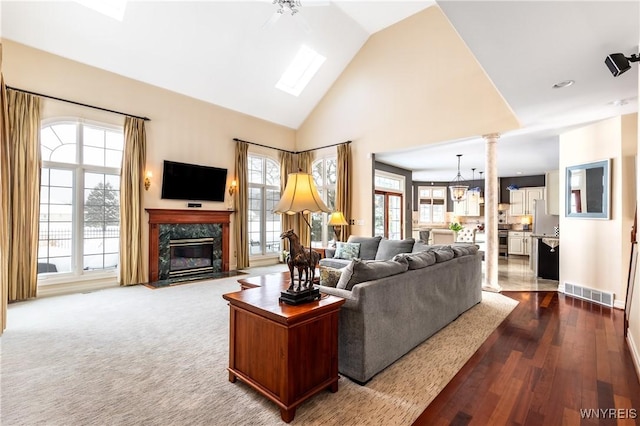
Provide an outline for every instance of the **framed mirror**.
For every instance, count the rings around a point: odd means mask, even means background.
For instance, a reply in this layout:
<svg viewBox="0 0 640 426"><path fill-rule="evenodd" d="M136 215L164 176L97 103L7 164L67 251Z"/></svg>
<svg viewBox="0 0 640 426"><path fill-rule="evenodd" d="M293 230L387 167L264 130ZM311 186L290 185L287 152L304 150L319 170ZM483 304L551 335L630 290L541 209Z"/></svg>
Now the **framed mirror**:
<svg viewBox="0 0 640 426"><path fill-rule="evenodd" d="M600 161L573 166L566 168L566 217L583 218L609 219L610 213L610 167L611 159Z"/></svg>

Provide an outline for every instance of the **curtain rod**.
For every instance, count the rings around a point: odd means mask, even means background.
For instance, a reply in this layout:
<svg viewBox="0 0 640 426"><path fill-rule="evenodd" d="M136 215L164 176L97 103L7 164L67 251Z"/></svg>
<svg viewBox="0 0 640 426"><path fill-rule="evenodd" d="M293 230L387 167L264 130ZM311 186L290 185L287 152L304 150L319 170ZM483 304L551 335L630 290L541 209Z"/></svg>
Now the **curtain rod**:
<svg viewBox="0 0 640 426"><path fill-rule="evenodd" d="M345 144L349 144L353 142L349 140L345 142L333 144L316 148L300 151L291 151L283 149L272 147L258 143L253 142L239 139L237 138L232 139L237 142L242 142L254 145L279 151L283 152L287 152L293 154L298 154L322 149L340 145Z"/></svg>
<svg viewBox="0 0 640 426"><path fill-rule="evenodd" d="M7 89L9 89L37 96L55 100L73 104L103 111L131 117L141 119L145 121L151 121L151 119L146 117L142 117L113 110L91 105L74 101L56 97L42 94L17 88L6 86Z"/></svg>

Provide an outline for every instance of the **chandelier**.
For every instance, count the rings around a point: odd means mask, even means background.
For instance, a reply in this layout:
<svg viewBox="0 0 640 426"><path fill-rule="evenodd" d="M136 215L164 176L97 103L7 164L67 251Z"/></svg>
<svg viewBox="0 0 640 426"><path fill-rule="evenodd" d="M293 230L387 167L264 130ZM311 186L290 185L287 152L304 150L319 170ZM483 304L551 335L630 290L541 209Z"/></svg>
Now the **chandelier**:
<svg viewBox="0 0 640 426"><path fill-rule="evenodd" d="M297 8L302 6L300 0L273 0L273 4L279 7L276 12L280 14L284 14L285 10L288 9L292 15L293 15L299 12Z"/></svg>
<svg viewBox="0 0 640 426"><path fill-rule="evenodd" d="M467 195L468 185L465 185L465 182L461 175L460 170L460 161L462 154L457 154L458 159L458 163L457 174L453 181L449 185L451 197L453 201L460 201L465 200Z"/></svg>

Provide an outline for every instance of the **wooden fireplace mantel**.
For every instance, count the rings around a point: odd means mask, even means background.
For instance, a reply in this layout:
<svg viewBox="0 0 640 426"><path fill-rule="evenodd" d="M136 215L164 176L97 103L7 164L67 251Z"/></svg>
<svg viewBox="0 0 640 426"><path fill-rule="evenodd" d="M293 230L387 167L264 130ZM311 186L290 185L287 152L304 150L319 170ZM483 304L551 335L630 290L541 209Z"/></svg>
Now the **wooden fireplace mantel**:
<svg viewBox="0 0 640 426"><path fill-rule="evenodd" d="M145 209L149 216L149 282L154 282L158 280L159 276L159 266L158 262L159 252L159 225L164 224L218 224L222 225L222 271L229 271L230 219L232 211L195 210L163 209Z"/></svg>

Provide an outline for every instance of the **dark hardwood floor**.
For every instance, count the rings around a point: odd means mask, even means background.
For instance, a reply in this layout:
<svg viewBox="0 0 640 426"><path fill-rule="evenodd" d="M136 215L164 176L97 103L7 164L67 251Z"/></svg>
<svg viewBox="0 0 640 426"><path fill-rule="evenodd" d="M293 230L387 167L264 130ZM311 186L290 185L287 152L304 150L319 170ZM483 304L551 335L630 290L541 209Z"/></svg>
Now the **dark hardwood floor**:
<svg viewBox="0 0 640 426"><path fill-rule="evenodd" d="M502 292L520 302L515 309L420 416L413 425L559 425L640 424L640 384L623 334L623 311L609 308L552 292ZM591 418L581 415L581 410L608 410L590 412Z"/></svg>

